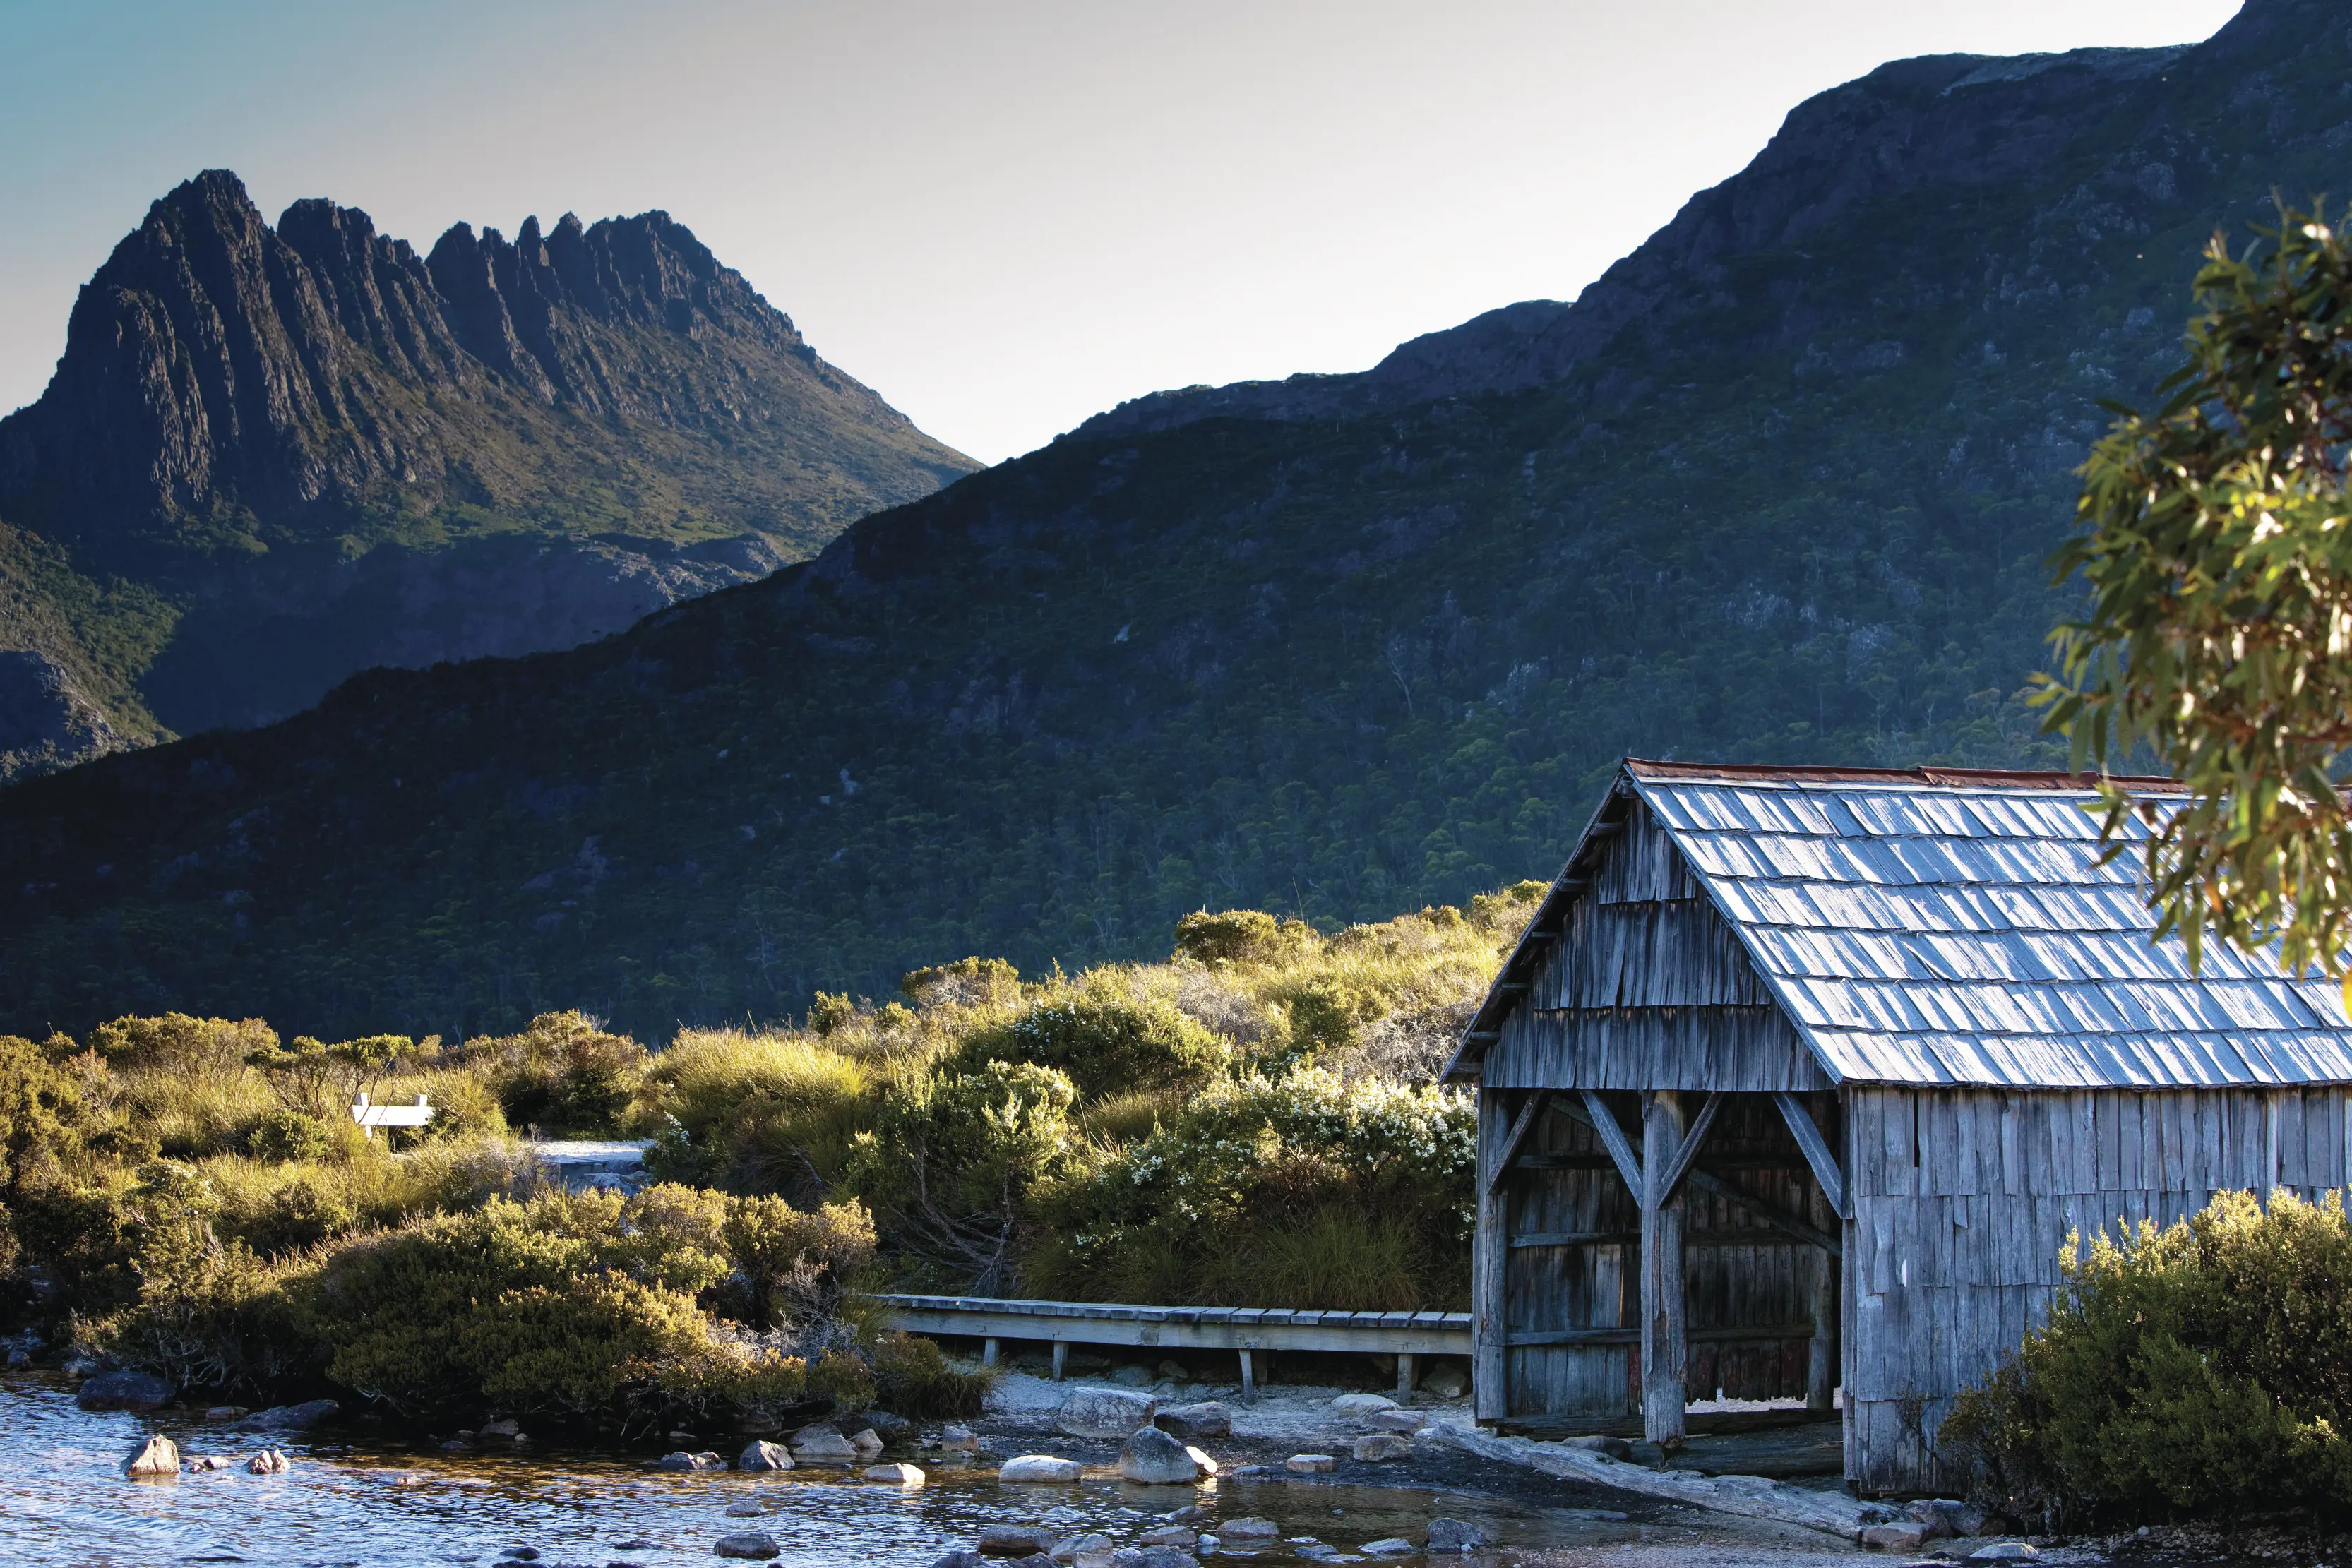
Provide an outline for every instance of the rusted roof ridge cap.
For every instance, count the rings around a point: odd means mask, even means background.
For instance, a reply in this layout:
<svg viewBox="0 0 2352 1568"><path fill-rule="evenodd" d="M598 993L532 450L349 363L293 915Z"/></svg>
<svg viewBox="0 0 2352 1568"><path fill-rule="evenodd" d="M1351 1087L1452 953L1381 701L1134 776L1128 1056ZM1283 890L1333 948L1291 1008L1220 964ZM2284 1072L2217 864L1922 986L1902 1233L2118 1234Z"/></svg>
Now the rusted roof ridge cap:
<svg viewBox="0 0 2352 1568"><path fill-rule="evenodd" d="M2085 791L2097 788L2101 776L2049 770L2012 770L1930 767L1909 768L1685 762L1627 758L1624 768L1637 779L1661 780L1716 779L1729 782L1839 783L1994 789L2026 789ZM2185 786L2168 777L2114 775L2107 781L2136 790L2152 792L2185 792Z"/></svg>

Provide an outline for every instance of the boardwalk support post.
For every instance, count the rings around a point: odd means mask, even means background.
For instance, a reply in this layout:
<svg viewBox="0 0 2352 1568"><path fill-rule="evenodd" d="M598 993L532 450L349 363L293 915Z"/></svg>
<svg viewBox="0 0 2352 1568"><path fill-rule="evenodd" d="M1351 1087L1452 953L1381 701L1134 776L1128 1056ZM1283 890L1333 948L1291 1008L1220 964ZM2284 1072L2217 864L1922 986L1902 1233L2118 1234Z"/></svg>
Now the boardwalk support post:
<svg viewBox="0 0 2352 1568"><path fill-rule="evenodd" d="M1055 1340L1052 1347L1052 1377L1055 1382L1064 1381L1069 1344L1065 1341Z"/></svg>
<svg viewBox="0 0 2352 1568"><path fill-rule="evenodd" d="M998 1363L1000 1342L996 1337L986 1337L983 1342L982 1366L993 1368Z"/></svg>
<svg viewBox="0 0 2352 1568"><path fill-rule="evenodd" d="M1243 1400L1245 1404L1254 1402L1255 1396L1255 1372L1253 1351L1247 1348L1238 1351Z"/></svg>
<svg viewBox="0 0 2352 1568"><path fill-rule="evenodd" d="M1397 1385L1396 1396L1400 1404L1408 1403L1416 1381L1416 1356L1411 1353L1403 1353L1397 1355Z"/></svg>

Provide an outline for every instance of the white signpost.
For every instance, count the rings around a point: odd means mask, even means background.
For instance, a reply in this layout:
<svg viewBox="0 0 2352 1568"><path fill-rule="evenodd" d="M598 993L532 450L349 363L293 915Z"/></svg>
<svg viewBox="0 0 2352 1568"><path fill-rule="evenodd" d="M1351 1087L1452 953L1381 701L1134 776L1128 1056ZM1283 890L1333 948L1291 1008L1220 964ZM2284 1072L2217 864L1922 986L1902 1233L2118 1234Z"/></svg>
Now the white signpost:
<svg viewBox="0 0 2352 1568"><path fill-rule="evenodd" d="M413 1105L372 1105L368 1093L362 1092L351 1110L354 1121L362 1130L365 1136L372 1140L373 1129L380 1127L420 1127L428 1124L436 1113L436 1108L430 1106L426 1095L419 1094Z"/></svg>

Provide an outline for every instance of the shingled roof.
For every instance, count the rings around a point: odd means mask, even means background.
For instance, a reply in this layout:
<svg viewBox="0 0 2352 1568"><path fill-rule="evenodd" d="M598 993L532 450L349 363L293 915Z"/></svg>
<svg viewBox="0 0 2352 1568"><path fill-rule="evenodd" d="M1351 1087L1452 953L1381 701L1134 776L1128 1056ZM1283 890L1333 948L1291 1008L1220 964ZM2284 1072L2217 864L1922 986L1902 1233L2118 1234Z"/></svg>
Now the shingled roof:
<svg viewBox="0 0 2352 1568"><path fill-rule="evenodd" d="M1444 1077L1470 1080L1507 1012L1527 999L1522 982L1562 929L1565 904L1589 894L1584 877L1610 822L1638 803L1665 832L1819 1064L1833 1082L2062 1088L2278 1085L2352 1082L2352 1020L2333 981L2284 977L2270 961L2208 944L2201 974L2192 974L2179 939L2152 943L2144 875L2135 852L2101 865L2095 792L2066 775L1960 770L1789 769L1699 766L1631 760L1467 1031ZM2133 780L2148 791L2172 789L2166 780Z"/></svg>

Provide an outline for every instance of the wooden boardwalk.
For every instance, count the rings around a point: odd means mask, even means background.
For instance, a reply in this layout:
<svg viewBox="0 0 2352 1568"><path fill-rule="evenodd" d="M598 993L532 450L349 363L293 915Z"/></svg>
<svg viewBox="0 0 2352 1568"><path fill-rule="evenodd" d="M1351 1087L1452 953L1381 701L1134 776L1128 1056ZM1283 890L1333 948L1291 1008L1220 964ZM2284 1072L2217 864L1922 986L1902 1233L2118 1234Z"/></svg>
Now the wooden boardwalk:
<svg viewBox="0 0 2352 1568"><path fill-rule="evenodd" d="M882 1294L887 1327L908 1332L982 1338L984 1363L994 1364L1002 1339L1048 1342L1053 1345L1054 1376L1063 1377L1068 1344L1223 1349L1238 1353L1245 1399L1255 1392L1255 1352L1282 1350L1358 1352L1396 1355L1400 1391L1411 1391L1418 1356L1472 1354L1471 1320L1467 1312L1351 1312L1261 1308L1164 1306L896 1294Z"/></svg>

